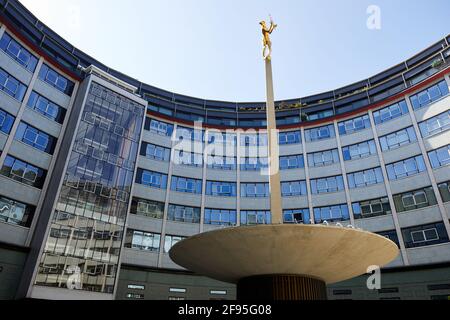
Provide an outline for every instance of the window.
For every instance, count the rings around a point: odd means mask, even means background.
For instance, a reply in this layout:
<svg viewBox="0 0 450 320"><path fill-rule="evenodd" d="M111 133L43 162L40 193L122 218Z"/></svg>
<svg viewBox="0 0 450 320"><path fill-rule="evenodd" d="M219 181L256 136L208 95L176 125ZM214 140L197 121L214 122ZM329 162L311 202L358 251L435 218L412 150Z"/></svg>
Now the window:
<svg viewBox="0 0 450 320"><path fill-rule="evenodd" d="M144 142L142 142L140 155L153 160L168 162L170 159L170 149L152 144Z"/></svg>
<svg viewBox="0 0 450 320"><path fill-rule="evenodd" d="M400 102L385 108L379 110L374 112L373 114L374 120L376 125L379 125L383 123L388 122L396 118L400 117L409 113L408 107L406 101L402 101Z"/></svg>
<svg viewBox="0 0 450 320"><path fill-rule="evenodd" d="M438 187L441 195L443 199L443 202L450 202L450 182L446 182L444 183L440 183Z"/></svg>
<svg viewBox="0 0 450 320"><path fill-rule="evenodd" d="M39 72L39 78L57 89L67 95L71 96L73 92L74 88L74 83L51 68L47 64L43 64Z"/></svg>
<svg viewBox="0 0 450 320"><path fill-rule="evenodd" d="M391 230L387 231L377 232L377 234L382 236L392 241L397 244L398 247L400 247L400 245L398 237L396 230Z"/></svg>
<svg viewBox="0 0 450 320"><path fill-rule="evenodd" d="M207 224L212 225L231 226L235 226L237 223L237 214L235 210L210 209L205 209L205 219L204 223Z"/></svg>
<svg viewBox="0 0 450 320"><path fill-rule="evenodd" d="M145 170L138 168L138 169L136 177L136 183L137 183L152 187L154 188L165 189L167 188L167 175L161 173L150 171Z"/></svg>
<svg viewBox="0 0 450 320"><path fill-rule="evenodd" d="M176 130L176 139L179 141L194 141L203 142L204 140L204 131L190 128L182 127L178 126Z"/></svg>
<svg viewBox="0 0 450 320"><path fill-rule="evenodd" d="M437 200L432 187L421 189L400 194L394 195L394 203L397 211L402 212L414 210L435 205L437 204Z"/></svg>
<svg viewBox="0 0 450 320"><path fill-rule="evenodd" d="M130 293L127 293L126 298L129 299L142 300L146 297L142 294Z"/></svg>
<svg viewBox="0 0 450 320"><path fill-rule="evenodd" d="M176 150L175 152L174 163L178 165L192 166L195 167L202 167L203 165L203 156L202 154L186 152L181 150Z"/></svg>
<svg viewBox="0 0 450 320"><path fill-rule="evenodd" d="M355 219L359 219L368 218L385 215L388 215L392 213L390 204L389 200L386 196L385 198L383 198L358 202L352 204L353 211L354 213Z"/></svg>
<svg viewBox="0 0 450 320"><path fill-rule="evenodd" d="M345 135L349 134L366 129L371 127L370 118L369 120L369 115L365 115L360 117L359 117L349 120L341 122L338 125L340 135Z"/></svg>
<svg viewBox="0 0 450 320"><path fill-rule="evenodd" d="M349 161L368 157L377 154L377 150L376 148L375 141L373 140L372 140L364 142L348 146L342 148L343 157L344 161Z"/></svg>
<svg viewBox="0 0 450 320"><path fill-rule="evenodd" d="M284 210L283 213L284 219L284 223L289 224L289 223L302 224L310 224L310 214L309 209L297 209L295 210Z"/></svg>
<svg viewBox="0 0 450 320"><path fill-rule="evenodd" d="M291 132L280 132L279 135L279 143L280 145L299 144L301 143L301 132L299 131L293 131Z"/></svg>
<svg viewBox="0 0 450 320"><path fill-rule="evenodd" d="M441 221L440 223L438 223L402 229L402 232L406 248L410 248L428 246L443 243L449 242L448 234L447 233L444 225Z"/></svg>
<svg viewBox="0 0 450 320"><path fill-rule="evenodd" d="M169 253L170 250L174 245L183 240L187 238L185 237L169 235L167 235L165 236L164 249L164 253ZM170 291L173 292L175 291Z"/></svg>
<svg viewBox="0 0 450 320"><path fill-rule="evenodd" d="M174 125L170 124L160 121L153 119L147 117L145 121L145 130L155 133L159 135L170 137L172 136L174 129Z"/></svg>
<svg viewBox="0 0 450 320"><path fill-rule="evenodd" d="M45 171L32 165L8 155L5 160L2 168L0 172L3 175L20 182L40 189L43 187L46 175Z"/></svg>
<svg viewBox="0 0 450 320"><path fill-rule="evenodd" d="M0 196L0 221L6 223L28 227L30 226L35 211L35 207L4 197Z"/></svg>
<svg viewBox="0 0 450 320"><path fill-rule="evenodd" d="M202 180L195 179L191 179L182 177L173 176L171 182L171 190L173 191L185 193L200 194L202 193Z"/></svg>
<svg viewBox="0 0 450 320"><path fill-rule="evenodd" d="M298 196L302 196L307 195L307 188L306 181L295 181L291 182L282 182L281 186L282 194L283 197Z"/></svg>
<svg viewBox="0 0 450 320"><path fill-rule="evenodd" d="M237 168L237 161L236 157L215 156L209 155L207 157L207 166L209 169L224 170L235 171Z"/></svg>
<svg viewBox="0 0 450 320"><path fill-rule="evenodd" d="M445 166L447 166L450 162L450 145L441 148L430 152L428 154L432 167L435 169Z"/></svg>
<svg viewBox="0 0 450 320"><path fill-rule="evenodd" d="M244 198L261 198L268 197L269 195L269 183L243 183L245 184L241 184L241 197Z"/></svg>
<svg viewBox="0 0 450 320"><path fill-rule="evenodd" d="M271 224L271 212L269 211L242 211L240 212L241 218L241 225L256 225L267 224Z"/></svg>
<svg viewBox="0 0 450 320"><path fill-rule="evenodd" d="M227 295L227 291L225 290L210 290L210 295Z"/></svg>
<svg viewBox="0 0 450 320"><path fill-rule="evenodd" d="M9 35L9 34L5 32L0 40L0 47L3 51L20 64L26 69L32 73L34 73L37 65L38 59Z"/></svg>
<svg viewBox="0 0 450 320"><path fill-rule="evenodd" d="M143 285L130 284L126 287L129 289L134 290L145 290L145 286Z"/></svg>
<svg viewBox="0 0 450 320"><path fill-rule="evenodd" d="M22 102L26 92L27 88L25 85L12 76L1 68L0 69L0 90L1 90L7 94L21 102Z"/></svg>
<svg viewBox="0 0 450 320"><path fill-rule="evenodd" d="M334 125L327 125L329 126L324 126L322 127L305 130L305 135L306 141L311 142L330 138L335 137L335 132Z"/></svg>
<svg viewBox="0 0 450 320"><path fill-rule="evenodd" d="M304 163L304 159L303 155L294 155L292 156L284 156L280 157L280 170L298 169L303 168L304 168L305 164Z"/></svg>
<svg viewBox="0 0 450 320"><path fill-rule="evenodd" d="M200 208L188 207L189 206L174 205L170 204L172 205L169 205L168 214L168 220L171 221L190 223L199 223L200 221Z"/></svg>
<svg viewBox="0 0 450 320"><path fill-rule="evenodd" d="M427 138L428 137L445 131L449 129L450 127L450 110L427 120L420 123L419 124L420 130L423 138Z"/></svg>
<svg viewBox="0 0 450 320"><path fill-rule="evenodd" d="M308 163L309 167L316 167L325 166L341 162L340 161L338 151L337 149L335 149L331 150L308 154Z"/></svg>
<svg viewBox="0 0 450 320"><path fill-rule="evenodd" d="M314 218L316 223L321 223L325 221L330 222L345 221L350 219L349 215L349 211L347 205L338 205L334 206L318 208L314 208Z"/></svg>
<svg viewBox="0 0 450 320"><path fill-rule="evenodd" d="M371 185L378 184L384 182L382 171L380 167L376 168L353 173L347 175L348 178L349 188L352 189L364 187Z"/></svg>
<svg viewBox="0 0 450 320"><path fill-rule="evenodd" d="M137 198L133 198L132 200L131 211L129 211L133 214L144 216L157 219L162 219L164 214L164 203L148 200L141 199Z"/></svg>
<svg viewBox="0 0 450 320"><path fill-rule="evenodd" d="M316 179L312 179L311 182L311 190L312 194L316 194L329 193L336 192L344 190L344 186L343 177L341 176L336 176L332 177Z"/></svg>
<svg viewBox="0 0 450 320"><path fill-rule="evenodd" d="M449 94L449 88L446 81L444 80L437 84L417 94L410 97L411 102L414 110L417 110L424 107L441 98Z"/></svg>
<svg viewBox="0 0 450 320"><path fill-rule="evenodd" d="M267 134L241 134L241 146L249 147L252 146L266 146L268 145L268 141Z"/></svg>
<svg viewBox="0 0 450 320"><path fill-rule="evenodd" d="M241 166L240 166L242 171L256 171L268 168L268 158L241 158Z"/></svg>
<svg viewBox="0 0 450 320"><path fill-rule="evenodd" d="M425 171L426 169L424 161L423 156L420 155L413 158L408 159L395 163L387 165L386 167L389 179L391 181L397 180L406 177L418 174Z"/></svg>
<svg viewBox="0 0 450 320"><path fill-rule="evenodd" d="M206 195L210 196L225 197L235 197L236 195L236 183L234 182L223 182L211 181L207 181L206 188Z"/></svg>
<svg viewBox="0 0 450 320"><path fill-rule="evenodd" d="M160 234L150 233L139 231L128 229L127 234L125 241L125 247L138 250L147 251L158 252L160 247L160 238L161 238Z"/></svg>
<svg viewBox="0 0 450 320"><path fill-rule="evenodd" d="M63 123L65 117L66 111L62 108L54 103L45 98L34 91L33 90L28 101L27 106L28 107L40 113L48 118L61 124Z"/></svg>
<svg viewBox="0 0 450 320"><path fill-rule="evenodd" d="M15 120L15 117L14 117L8 113L1 109L0 110L0 131L6 134L8 134L10 133Z"/></svg>
<svg viewBox="0 0 450 320"><path fill-rule="evenodd" d="M49 154L53 154L56 144L56 138L53 137L21 121L17 130L16 134L15 139L31 146L41 151L45 152Z"/></svg>
<svg viewBox="0 0 450 320"><path fill-rule="evenodd" d="M407 128L388 135L380 137L380 142L382 150L383 151L393 150L403 146L417 141L417 137L413 127Z"/></svg>

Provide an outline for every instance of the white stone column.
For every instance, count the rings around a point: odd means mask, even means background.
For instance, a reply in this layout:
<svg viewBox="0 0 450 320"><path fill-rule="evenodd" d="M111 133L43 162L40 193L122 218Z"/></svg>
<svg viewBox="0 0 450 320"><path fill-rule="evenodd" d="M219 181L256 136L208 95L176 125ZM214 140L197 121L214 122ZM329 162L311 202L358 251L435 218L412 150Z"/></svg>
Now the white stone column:
<svg viewBox="0 0 450 320"><path fill-rule="evenodd" d="M267 104L266 106L267 118L267 133L269 148L269 175L270 197L272 220L272 224L283 224L282 204L281 197L281 183L279 169L279 145L276 121L273 84L273 78L271 60L266 58L265 62L266 74Z"/></svg>

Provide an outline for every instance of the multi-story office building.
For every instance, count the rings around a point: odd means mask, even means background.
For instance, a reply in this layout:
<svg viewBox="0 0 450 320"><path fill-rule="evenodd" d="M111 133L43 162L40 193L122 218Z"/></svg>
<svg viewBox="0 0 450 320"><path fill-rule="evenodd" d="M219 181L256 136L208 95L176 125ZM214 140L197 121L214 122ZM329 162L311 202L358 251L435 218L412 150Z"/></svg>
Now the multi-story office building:
<svg viewBox="0 0 450 320"><path fill-rule="evenodd" d="M150 86L111 69L72 46L35 17L16 0L0 0L0 298L90 299L232 299L236 295L234 286L192 274L173 263L168 256L169 249L181 239L216 228L271 223L268 178L264 173L267 168L267 139L265 133L265 102L247 103L212 101L184 96ZM339 89L304 98L276 102L279 129L281 182L285 223L322 223L352 225L390 238L400 246L401 255L383 271L383 288L377 291L367 290L364 276L329 288L330 299L438 299L450 296L450 94L450 39L450 35L408 60L370 78Z"/></svg>

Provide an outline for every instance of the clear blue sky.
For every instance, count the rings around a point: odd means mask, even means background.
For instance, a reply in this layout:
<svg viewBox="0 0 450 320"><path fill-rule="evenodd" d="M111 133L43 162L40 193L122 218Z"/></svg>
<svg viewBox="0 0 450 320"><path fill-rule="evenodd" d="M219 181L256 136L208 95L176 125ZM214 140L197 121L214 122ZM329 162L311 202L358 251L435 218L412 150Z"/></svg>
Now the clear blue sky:
<svg viewBox="0 0 450 320"><path fill-rule="evenodd" d="M274 44L273 63L276 100L295 98L338 88L366 78L384 70L410 57L450 33L450 0L341 0L337 1L261 0L39 0L21 0L37 17L78 48L111 67L149 84L171 91L201 98L234 101L263 101L265 97L264 67L261 57L261 33L258 22L272 14L280 28L271 36ZM369 16L366 11L369 5L377 5L381 10L381 30L368 30L366 23Z"/></svg>

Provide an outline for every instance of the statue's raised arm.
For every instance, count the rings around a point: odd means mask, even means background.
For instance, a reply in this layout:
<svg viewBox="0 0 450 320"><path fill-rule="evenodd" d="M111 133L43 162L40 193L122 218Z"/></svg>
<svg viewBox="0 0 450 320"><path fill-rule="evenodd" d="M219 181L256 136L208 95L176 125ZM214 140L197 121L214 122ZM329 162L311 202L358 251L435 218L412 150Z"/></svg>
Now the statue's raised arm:
<svg viewBox="0 0 450 320"><path fill-rule="evenodd" d="M274 23L274 22L271 17L270 20L270 27L267 27L267 25L265 21L261 21L260 24L262 28L263 38L263 55L264 59L271 59L272 49L272 43L270 39L270 34L276 29L278 25Z"/></svg>

